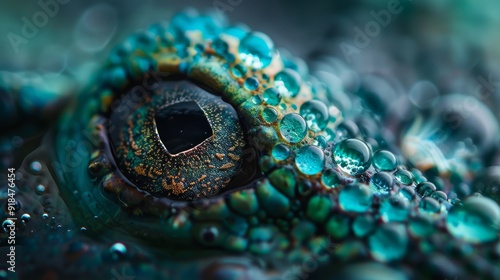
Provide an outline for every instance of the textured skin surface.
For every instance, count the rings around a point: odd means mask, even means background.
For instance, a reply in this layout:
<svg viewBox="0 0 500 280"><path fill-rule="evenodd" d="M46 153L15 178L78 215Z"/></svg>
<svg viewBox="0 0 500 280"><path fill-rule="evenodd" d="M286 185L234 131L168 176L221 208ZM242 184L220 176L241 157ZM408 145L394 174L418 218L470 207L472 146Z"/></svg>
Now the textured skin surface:
<svg viewBox="0 0 500 280"><path fill-rule="evenodd" d="M494 237L479 242L452 234L447 226L448 211L462 202L447 197L458 181L472 180L473 172L468 168L441 172L425 166L441 178L438 188L423 184L427 179L418 170L403 166L410 163L399 156L400 166L386 170L391 182L385 195L378 192L372 177L382 172L372 164L373 152L382 149L395 150L394 144L385 142L380 132L360 132L360 116L377 123L377 112L360 112L354 117L343 110L338 89L326 86L310 75L304 63L299 59L275 52L271 41L265 35L250 33L244 28L228 28L213 18L188 13L179 14L167 25L154 25L146 31L134 35L114 50L95 77L66 107L39 147L24 160L17 173L18 185L16 198L20 203L16 210L19 265L18 278L61 277L111 279L124 274L143 279L161 278L180 279L194 275L199 278L245 279L280 278L288 279L325 278L341 275L345 278L367 279L483 279L499 277L498 217L493 216ZM193 86L221 98L221 106L232 106L238 115L239 121L225 115L226 111L212 114L199 102L210 120L214 133L213 144L200 145L184 154L185 160L173 157L163 150L152 119L160 110L163 97L178 94L195 101L200 98ZM368 151L362 170L351 173L335 158L342 140L360 138ZM409 197L405 203L408 213L400 220L393 220L383 213L388 200L399 199L402 193ZM413 171L409 181L397 180L394 172ZM316 153L306 155L305 167L298 158L310 148ZM15 96L19 87L11 86L7 91ZM32 218L21 223L21 216L27 212ZM245 133L235 133L227 127L239 128ZM176 86L171 87L158 81L168 81ZM57 91L72 91L70 86ZM319 101L313 105L307 102L313 99ZM319 171L313 167L319 162Z"/></svg>

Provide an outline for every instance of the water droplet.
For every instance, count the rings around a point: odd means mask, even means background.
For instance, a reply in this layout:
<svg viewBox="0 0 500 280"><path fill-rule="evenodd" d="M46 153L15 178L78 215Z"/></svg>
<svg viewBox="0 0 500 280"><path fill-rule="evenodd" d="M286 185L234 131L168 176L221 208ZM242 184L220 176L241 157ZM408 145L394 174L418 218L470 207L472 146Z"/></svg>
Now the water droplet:
<svg viewBox="0 0 500 280"><path fill-rule="evenodd" d="M436 188L434 184L430 182L422 182L417 185L415 189L418 194L423 197L431 195L435 190L436 192Z"/></svg>
<svg viewBox="0 0 500 280"><path fill-rule="evenodd" d="M334 156L333 158L338 167L344 172L349 175L355 176L364 173L369 167L371 163L371 152L368 146L362 141L357 139L351 138L352 139L347 139L337 143L334 149Z"/></svg>
<svg viewBox="0 0 500 280"><path fill-rule="evenodd" d="M80 230L82 232L86 232L87 230L87 228L85 227L81 227Z"/></svg>
<svg viewBox="0 0 500 280"><path fill-rule="evenodd" d="M471 243L479 243L492 241L498 238L498 233L500 229L500 206L494 201L488 198L472 196L466 199L460 207L460 205L456 205L451 208L447 217L446 224L448 231L457 238L459 238Z"/></svg>
<svg viewBox="0 0 500 280"><path fill-rule="evenodd" d="M437 213L439 212L441 208L441 204L436 200L430 197L424 197L424 198L420 200L419 207L420 210L429 213Z"/></svg>
<svg viewBox="0 0 500 280"><path fill-rule="evenodd" d="M40 162L38 161L33 161L30 165L30 169L33 173L37 174L41 172L42 168L42 166Z"/></svg>
<svg viewBox="0 0 500 280"><path fill-rule="evenodd" d="M11 230L8 228L12 228L13 224L14 225L16 224L11 220L9 219L5 219L7 220L4 220L2 224L2 229L3 227L4 232L7 232Z"/></svg>
<svg viewBox="0 0 500 280"><path fill-rule="evenodd" d="M374 194L380 196L388 196L390 193L393 187L393 179L391 175L385 172L379 172L375 174L374 174L370 180L370 186Z"/></svg>
<svg viewBox="0 0 500 280"><path fill-rule="evenodd" d="M372 193L369 186L362 184L351 184L346 186L340 191L339 200L340 207L344 210L350 212L363 212L367 211L371 208L372 202Z"/></svg>
<svg viewBox="0 0 500 280"><path fill-rule="evenodd" d="M432 197L432 198L437 200L439 203L443 203L443 202L447 201L447 195L442 191L436 191L432 193L430 197Z"/></svg>
<svg viewBox="0 0 500 280"><path fill-rule="evenodd" d="M244 65L240 64L233 65L231 73L237 78L241 78L245 76L247 71L246 67Z"/></svg>
<svg viewBox="0 0 500 280"><path fill-rule="evenodd" d="M380 212L382 219L387 222L402 222L406 220L409 214L409 207L410 203L408 199L399 195L394 195L385 200L381 203Z"/></svg>
<svg viewBox="0 0 500 280"><path fill-rule="evenodd" d="M266 123L271 123L277 120L278 116L278 112L274 108L270 107L265 107L267 108L264 108L261 115L263 119Z"/></svg>
<svg viewBox="0 0 500 280"><path fill-rule="evenodd" d="M361 237L365 236L369 233L374 229L375 221L372 215L368 214L369 215L361 215L356 217L352 225L352 228L354 233L357 237Z"/></svg>
<svg viewBox="0 0 500 280"><path fill-rule="evenodd" d="M319 135L314 138L313 145L315 145L324 150L327 146L327 140L324 136L320 135Z"/></svg>
<svg viewBox="0 0 500 280"><path fill-rule="evenodd" d="M301 83L301 79L298 73L293 70L289 69L285 69L277 74L274 79L274 84L277 89L282 96L289 97L291 98L296 97L299 92Z"/></svg>
<svg viewBox="0 0 500 280"><path fill-rule="evenodd" d="M21 218L22 222L26 223L30 221L31 217L29 214L26 213L22 215Z"/></svg>
<svg viewBox="0 0 500 280"><path fill-rule="evenodd" d="M322 150L315 146L303 146L297 153L295 161L296 165L300 172L307 175L313 175L319 173L323 169L324 161L324 154Z"/></svg>
<svg viewBox="0 0 500 280"><path fill-rule="evenodd" d="M275 88L269 88L265 90L263 94L264 101L268 104L274 106L278 105L281 100L281 95L277 89Z"/></svg>
<svg viewBox="0 0 500 280"><path fill-rule="evenodd" d="M250 77L246 79L245 80L244 85L246 89L251 90L256 90L259 86L259 81L254 77Z"/></svg>
<svg viewBox="0 0 500 280"><path fill-rule="evenodd" d="M368 238L368 242L371 254L376 259L382 262L386 262L400 259L406 254L408 242L408 237L406 233L405 225L400 224L388 223L390 224L385 224L377 228L376 232Z"/></svg>
<svg viewBox="0 0 500 280"><path fill-rule="evenodd" d="M45 191L45 186L41 184L40 184L36 186L35 189L35 193L38 195L42 195Z"/></svg>
<svg viewBox="0 0 500 280"><path fill-rule="evenodd" d="M394 174L395 179L402 184L407 185L411 185L413 182L413 177L412 173L407 170L399 169Z"/></svg>
<svg viewBox="0 0 500 280"><path fill-rule="evenodd" d="M479 191L488 197L494 200L500 204L500 166L491 166L484 170L479 173L474 180L473 185L477 191Z"/></svg>
<svg viewBox="0 0 500 280"><path fill-rule="evenodd" d="M421 109L426 109L430 108L436 104L439 98L439 92L436 86L432 82L426 81L419 81L413 85L409 92L409 98L412 103L416 106Z"/></svg>
<svg viewBox="0 0 500 280"><path fill-rule="evenodd" d="M46 213L42 214L42 216L43 219L48 219L49 217L50 216Z"/></svg>
<svg viewBox="0 0 500 280"><path fill-rule="evenodd" d="M373 166L377 169L383 171L392 171L396 169L397 165L397 160L394 154L389 151L385 150L380 150L376 152L375 152L373 156Z"/></svg>
<svg viewBox="0 0 500 280"><path fill-rule="evenodd" d="M271 39L266 35L262 33L258 32L253 32L248 34L241 41L238 50L239 56L242 61L247 65L256 69L261 69L267 67L271 63L273 55L274 49L274 45Z"/></svg>
<svg viewBox="0 0 500 280"><path fill-rule="evenodd" d="M318 132L322 130L327 126L329 118L328 108L324 103L318 100L311 100L302 104L300 108L300 113L305 119L309 129L313 131Z"/></svg>
<svg viewBox="0 0 500 280"><path fill-rule="evenodd" d="M127 249L125 245L122 243L121 243L117 242L119 243L114 243L110 248L109 250L110 252L111 253L118 257L121 256L125 255L127 253Z"/></svg>
<svg viewBox="0 0 500 280"><path fill-rule="evenodd" d="M410 233L415 236L418 237L425 237L431 235L436 229L432 215L424 214L426 213L417 212L415 216L412 215L410 219L408 228Z"/></svg>
<svg viewBox="0 0 500 280"><path fill-rule="evenodd" d="M260 105L262 102L262 97L259 95L255 95L251 97L251 99L252 103L256 105Z"/></svg>
<svg viewBox="0 0 500 280"><path fill-rule="evenodd" d="M228 51L229 46L228 45L225 41L219 38L216 38L212 43L212 47L216 53L222 56L224 56Z"/></svg>
<svg viewBox="0 0 500 280"><path fill-rule="evenodd" d="M295 113L289 113L283 117L280 123L280 127L279 127L281 135L285 140L291 143L297 143L301 141L305 136L307 132L307 125L304 119L299 115Z"/></svg>
<svg viewBox="0 0 500 280"><path fill-rule="evenodd" d="M416 193L415 189L409 186L405 186L399 190L398 194L407 199L411 201L415 198L416 194Z"/></svg>
<svg viewBox="0 0 500 280"><path fill-rule="evenodd" d="M278 144L274 146L272 152L272 156L277 160L284 160L288 158L290 154L290 150L287 145L282 144Z"/></svg>
<svg viewBox="0 0 500 280"><path fill-rule="evenodd" d="M333 188L338 187L341 183L341 178L340 174L337 171L330 169L323 171L321 178L324 185L329 188Z"/></svg>

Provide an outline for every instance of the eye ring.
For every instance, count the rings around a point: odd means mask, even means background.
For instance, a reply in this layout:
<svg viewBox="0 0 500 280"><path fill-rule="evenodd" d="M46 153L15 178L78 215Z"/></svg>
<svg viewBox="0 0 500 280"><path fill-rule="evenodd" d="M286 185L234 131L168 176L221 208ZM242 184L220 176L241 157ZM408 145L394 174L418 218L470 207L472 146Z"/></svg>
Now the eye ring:
<svg viewBox="0 0 500 280"><path fill-rule="evenodd" d="M144 99L131 101L127 93L121 101L128 106L132 103L133 110L125 117L121 114L112 114L110 120L116 129L109 133L115 159L119 168L128 179L140 189L146 191L156 197L168 197L175 200L191 200L210 197L220 193L237 173L242 163L242 154L246 145L243 132L236 111L219 97L211 94L187 81L164 81ZM177 149L167 148L167 141L179 144L184 138L180 137L170 141L177 135L167 132L159 133L157 121L168 121L167 130L172 128L172 123L176 121L176 114L191 117L200 113L204 114L211 130L211 135L202 141L181 146L188 149ZM200 124L197 117L194 124L192 119L185 123L179 124L190 126L196 130ZM193 111L192 105L196 105L201 111ZM162 139L162 134L170 139Z"/></svg>

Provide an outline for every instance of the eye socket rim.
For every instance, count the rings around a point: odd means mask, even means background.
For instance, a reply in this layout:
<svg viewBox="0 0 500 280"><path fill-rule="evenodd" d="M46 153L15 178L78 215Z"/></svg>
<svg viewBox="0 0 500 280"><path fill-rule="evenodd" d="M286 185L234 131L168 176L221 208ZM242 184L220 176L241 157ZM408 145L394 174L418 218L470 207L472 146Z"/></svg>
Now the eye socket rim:
<svg viewBox="0 0 500 280"><path fill-rule="evenodd" d="M170 154L158 134L156 126L152 128L155 132L151 135L154 139L157 150L161 150L165 156L160 159L163 166L156 174L163 174L164 170L172 174L180 174L178 179L174 175L169 183L162 183L163 189L152 179L140 180L136 174L121 160L126 153L126 148L120 156L121 140L129 137L117 137L110 134L111 142L114 147L114 157L122 174L141 190L147 191L155 197L167 197L174 200L193 200L223 195L230 190L237 188L231 183L242 170L250 174L251 179L243 178L244 185L240 187L245 187L256 181L255 172L249 173L247 169L243 169L244 159L244 149L251 146L246 137L240 116L235 108L230 104L226 102L219 96L212 94L189 80L182 80L178 81L162 81L162 91L154 90L161 98L155 99L151 96L152 111L156 112L158 108L162 108L180 101L191 101L196 100L200 108L204 111L213 131L213 135L195 147L174 155ZM220 169L210 173L204 172L198 178L209 184L208 191L200 186L201 182L196 182L194 186L186 188L185 182L192 183L193 179L186 180L186 174L200 174L198 169L210 170L213 166ZM227 164L213 163L221 159L214 159L214 155L224 155ZM136 116L138 111L148 111L137 105L137 110L129 115L128 120ZM214 110L221 116L213 117L206 111ZM191 162L189 157L201 157L200 161L196 163ZM186 159L185 163L179 164L173 163L176 159L180 161ZM154 123L154 113L150 113L150 119ZM182 171L185 165L189 165L191 169ZM193 96L184 98L185 91ZM165 182L166 175L158 175ZM217 153L213 148L217 148L221 152ZM151 162L157 159L151 156ZM227 117L233 118L228 122ZM205 153L200 155L199 150ZM113 115L109 119L113 121ZM145 173L144 168L140 172ZM147 172L151 173L151 169Z"/></svg>

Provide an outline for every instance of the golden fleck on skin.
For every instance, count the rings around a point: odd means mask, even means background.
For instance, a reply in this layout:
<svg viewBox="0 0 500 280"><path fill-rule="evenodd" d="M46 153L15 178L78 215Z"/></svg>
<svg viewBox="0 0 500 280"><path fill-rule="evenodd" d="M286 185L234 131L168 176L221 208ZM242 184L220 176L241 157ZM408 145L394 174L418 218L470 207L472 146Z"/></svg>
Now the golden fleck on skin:
<svg viewBox="0 0 500 280"><path fill-rule="evenodd" d="M223 160L224 158L224 154L216 153L215 155L219 160Z"/></svg>
<svg viewBox="0 0 500 280"><path fill-rule="evenodd" d="M218 169L223 170L224 170L234 167L234 164L232 163L227 163L223 165Z"/></svg>
<svg viewBox="0 0 500 280"><path fill-rule="evenodd" d="M235 161L239 161L241 157L232 153L229 153L228 155L231 159Z"/></svg>

